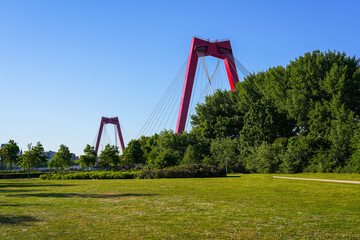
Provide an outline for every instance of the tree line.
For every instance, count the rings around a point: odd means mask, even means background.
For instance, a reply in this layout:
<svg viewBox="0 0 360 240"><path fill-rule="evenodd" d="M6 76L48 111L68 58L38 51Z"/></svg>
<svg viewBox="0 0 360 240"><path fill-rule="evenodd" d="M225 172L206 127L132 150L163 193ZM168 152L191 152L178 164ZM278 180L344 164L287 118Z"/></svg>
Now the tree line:
<svg viewBox="0 0 360 240"><path fill-rule="evenodd" d="M6 168L10 170L16 165L26 170L29 174L32 169L40 165L47 166L51 169L63 170L77 164L88 169L96 164L103 169L107 169L113 166L117 166L121 165L121 157L117 146L107 145L103 151L98 156L93 147L88 144L84 150L84 154L80 156L80 160L72 161L73 154L66 145L62 144L60 145L59 149L49 161L45 155L44 149L41 143L37 142L36 146L32 146L32 143L28 144L28 150L21 154L20 153L20 148L14 140L11 140L0 149L0 164L3 170Z"/></svg>

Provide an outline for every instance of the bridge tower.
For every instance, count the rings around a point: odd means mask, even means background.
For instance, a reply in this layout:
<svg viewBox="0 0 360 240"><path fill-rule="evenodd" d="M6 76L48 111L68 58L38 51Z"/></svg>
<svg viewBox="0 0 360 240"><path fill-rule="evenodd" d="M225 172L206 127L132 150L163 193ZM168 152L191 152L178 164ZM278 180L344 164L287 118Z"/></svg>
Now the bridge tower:
<svg viewBox="0 0 360 240"><path fill-rule="evenodd" d="M224 60L225 66L229 81L230 85L232 91L234 91L236 83L239 81L234 58L232 51L231 45L229 40L223 41L217 41L211 42L208 40L204 40L194 37L192 40L185 78L182 95L179 113L177 123L176 129L176 133L181 133L184 131L189 108L190 101L198 60L199 57L212 56Z"/></svg>
<svg viewBox="0 0 360 240"><path fill-rule="evenodd" d="M103 129L103 126L106 124L112 124L116 126L117 132L119 138L122 151L123 153L124 149L124 143L120 126L119 122L118 117L110 118L102 117L98 134L95 149L95 151L98 152L100 141Z"/></svg>

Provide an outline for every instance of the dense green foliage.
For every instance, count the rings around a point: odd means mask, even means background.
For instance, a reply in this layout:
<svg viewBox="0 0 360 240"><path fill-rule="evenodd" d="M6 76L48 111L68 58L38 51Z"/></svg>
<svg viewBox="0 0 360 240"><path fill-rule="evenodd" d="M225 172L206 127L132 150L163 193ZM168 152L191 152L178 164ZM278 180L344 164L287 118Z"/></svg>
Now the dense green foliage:
<svg viewBox="0 0 360 240"><path fill-rule="evenodd" d="M17 144L14 140L9 140L9 142L3 147L0 150L1 164L2 166L7 165L7 166L11 172L12 167L17 163L18 159L18 154L20 150Z"/></svg>
<svg viewBox="0 0 360 240"><path fill-rule="evenodd" d="M68 147L62 144L61 144L59 149L58 152L55 153L53 158L50 160L48 164L49 168L55 168L63 170L67 167L70 167L73 163L71 160L72 156L72 152L71 154L70 151Z"/></svg>
<svg viewBox="0 0 360 240"><path fill-rule="evenodd" d="M102 169L117 165L120 163L120 159L118 147L108 144L104 147L106 148L100 153L99 158L99 165L100 165Z"/></svg>
<svg viewBox="0 0 360 240"><path fill-rule="evenodd" d="M141 144L140 140L131 140L128 144L124 151L123 155L126 160L126 164L144 163L145 160L144 155L144 151L141 145Z"/></svg>
<svg viewBox="0 0 360 240"><path fill-rule="evenodd" d="M38 165L38 164L43 162L46 161L46 158L44 154L44 149L41 143L39 141L36 146L33 147L32 144L28 144L28 151L26 151L21 155L18 158L18 166L19 166L28 171L28 176L29 178L30 170L34 167Z"/></svg>
<svg viewBox="0 0 360 240"><path fill-rule="evenodd" d="M96 151L95 151L94 147L93 147L88 144L87 145L84 150L84 155L81 155L80 158L77 162L82 168L87 168L87 170L96 163L97 155Z"/></svg>
<svg viewBox="0 0 360 240"><path fill-rule="evenodd" d="M280 66L268 69L267 71L249 75L244 81L237 84L235 91L218 91L211 96L207 96L205 103L196 106L196 114L191 117L193 129L190 133L176 134L170 131L165 131L160 134L134 141L142 144L142 148L137 146L139 158L153 168L161 168L186 163L196 163L215 164L230 171L267 173L330 172L360 172L360 126L359 122L360 108L360 73L359 60L338 52L324 52L314 51L298 58L285 67ZM132 157L130 162L137 162Z"/></svg>

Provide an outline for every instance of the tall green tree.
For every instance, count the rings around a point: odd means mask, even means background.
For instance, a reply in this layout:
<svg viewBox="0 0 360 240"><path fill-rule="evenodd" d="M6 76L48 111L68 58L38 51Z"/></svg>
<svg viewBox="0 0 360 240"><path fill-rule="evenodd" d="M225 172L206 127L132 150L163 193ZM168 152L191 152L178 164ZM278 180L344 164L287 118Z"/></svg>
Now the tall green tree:
<svg viewBox="0 0 360 240"><path fill-rule="evenodd" d="M64 169L69 167L72 166L73 162L71 160L73 154L72 154L67 146L63 144L61 144L59 149L58 152L55 153L53 158L50 160L48 164L49 168L59 168L63 171Z"/></svg>
<svg viewBox="0 0 360 240"><path fill-rule="evenodd" d="M113 145L108 144L104 147L106 148L100 153L99 158L99 162L102 167L115 166L119 164L120 162L119 150L118 147Z"/></svg>
<svg viewBox="0 0 360 240"><path fill-rule="evenodd" d="M0 163L2 171L4 170L6 164L5 159L5 152L3 148L0 148Z"/></svg>
<svg viewBox="0 0 360 240"><path fill-rule="evenodd" d="M221 91L217 90L213 95L205 97L205 104L198 104L196 107L196 113L191 116L191 123L193 127L192 132L196 134L205 138L212 139L224 137L230 137L234 138L239 136L239 132L243 125L242 119L244 115L244 112L237 111L236 106L236 99L231 91Z"/></svg>
<svg viewBox="0 0 360 240"><path fill-rule="evenodd" d="M2 148L2 157L7 164L8 167L11 172L12 167L16 164L18 159L18 155L20 150L17 144L14 140L9 140L9 142L3 147Z"/></svg>
<svg viewBox="0 0 360 240"><path fill-rule="evenodd" d="M144 152L140 140L131 140L128 144L126 148L124 150L123 156L124 156L126 164L140 164L145 163Z"/></svg>
<svg viewBox="0 0 360 240"><path fill-rule="evenodd" d="M36 142L38 143L33 147L33 150L36 154L39 160L38 165L41 164L46 166L47 164L47 157L45 155L45 151L43 146L40 142Z"/></svg>
<svg viewBox="0 0 360 240"><path fill-rule="evenodd" d="M44 161L44 152L42 146L40 142L38 142L36 146L33 147L32 144L28 144L28 150L26 151L21 155L19 157L18 165L24 169L26 169L28 173L28 178L29 176L30 170L36 166L42 161Z"/></svg>
<svg viewBox="0 0 360 240"><path fill-rule="evenodd" d="M232 139L228 137L226 138L218 138L213 140L211 144L211 149L212 157L215 161L215 163L226 170L226 173L232 169L238 162L238 142L236 139Z"/></svg>
<svg viewBox="0 0 360 240"><path fill-rule="evenodd" d="M88 144L87 145L84 150L84 155L81 155L79 160L76 162L79 163L82 168L86 167L88 172L90 167L94 165L96 163L97 155L96 151L95 151L94 147L93 147Z"/></svg>

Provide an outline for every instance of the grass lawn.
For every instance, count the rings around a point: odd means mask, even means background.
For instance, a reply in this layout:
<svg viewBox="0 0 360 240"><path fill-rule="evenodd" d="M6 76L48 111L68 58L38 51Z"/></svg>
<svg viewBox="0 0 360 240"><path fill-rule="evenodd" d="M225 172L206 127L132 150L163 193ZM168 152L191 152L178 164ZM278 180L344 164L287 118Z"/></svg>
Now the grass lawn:
<svg viewBox="0 0 360 240"><path fill-rule="evenodd" d="M225 178L187 179L121 180L54 180L50 181L40 180L0 180L0 239L144 239L265 239L360 239L360 185L352 184L273 179L271 175L237 175ZM286 176L355 180L360 180L360 174L299 174Z"/></svg>

